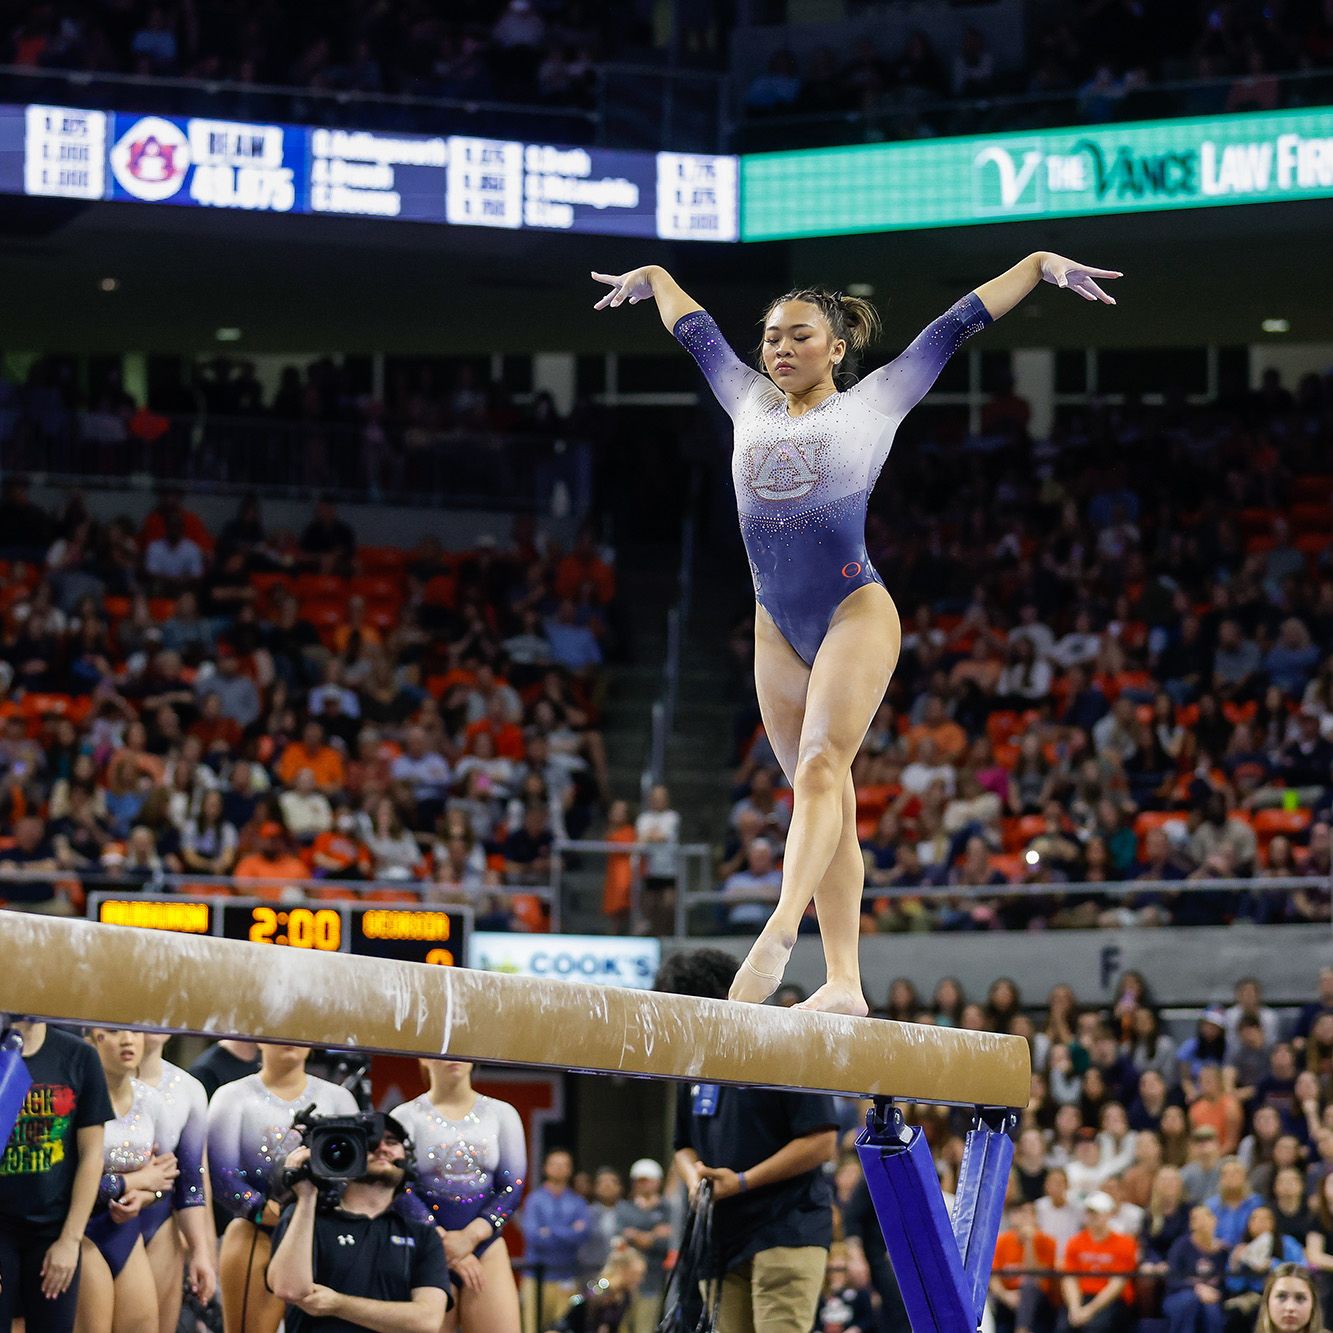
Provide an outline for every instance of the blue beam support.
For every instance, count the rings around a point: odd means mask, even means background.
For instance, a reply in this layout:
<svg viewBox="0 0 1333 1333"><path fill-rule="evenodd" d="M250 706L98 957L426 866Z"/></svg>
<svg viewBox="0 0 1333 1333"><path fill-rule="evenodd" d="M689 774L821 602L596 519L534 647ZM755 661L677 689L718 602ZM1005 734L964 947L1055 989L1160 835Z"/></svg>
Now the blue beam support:
<svg viewBox="0 0 1333 1333"><path fill-rule="evenodd" d="M857 1140L857 1150L914 1333L976 1333L982 1318L1013 1152L1007 1129L1015 1121L1011 1111L980 1111L967 1137L952 1223L948 1217L931 1153L919 1127L908 1127L896 1106L878 1100Z"/></svg>
<svg viewBox="0 0 1333 1333"><path fill-rule="evenodd" d="M22 1057L23 1038L19 1032L8 1028L0 1037L0 1153L11 1135L31 1085L31 1078Z"/></svg>

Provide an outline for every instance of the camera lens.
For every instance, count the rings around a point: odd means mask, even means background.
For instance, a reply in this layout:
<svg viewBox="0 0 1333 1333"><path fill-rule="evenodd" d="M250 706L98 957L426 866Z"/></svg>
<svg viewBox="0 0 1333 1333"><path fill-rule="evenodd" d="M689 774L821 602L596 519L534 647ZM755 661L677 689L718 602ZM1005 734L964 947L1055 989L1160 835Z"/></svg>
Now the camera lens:
<svg viewBox="0 0 1333 1333"><path fill-rule="evenodd" d="M358 1151L356 1143L348 1137L329 1137L322 1146L322 1156L325 1169L332 1173L342 1172L348 1169L357 1161Z"/></svg>

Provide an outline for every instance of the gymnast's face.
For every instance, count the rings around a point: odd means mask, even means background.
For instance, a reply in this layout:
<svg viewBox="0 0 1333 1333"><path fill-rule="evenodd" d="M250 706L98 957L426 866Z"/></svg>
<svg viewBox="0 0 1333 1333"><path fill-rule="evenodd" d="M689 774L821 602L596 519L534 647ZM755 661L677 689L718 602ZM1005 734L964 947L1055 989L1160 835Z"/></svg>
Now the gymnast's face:
<svg viewBox="0 0 1333 1333"><path fill-rule="evenodd" d="M805 301L791 301L776 305L770 310L765 321L762 354L765 371L775 383L789 395L800 395L825 382L831 387L833 374L847 352L846 340L834 338L826 317L816 305Z"/></svg>
<svg viewBox="0 0 1333 1333"><path fill-rule="evenodd" d="M92 1028L91 1036L106 1074L113 1075L136 1071L142 1060L144 1047L142 1034L127 1030L116 1030L101 1028Z"/></svg>

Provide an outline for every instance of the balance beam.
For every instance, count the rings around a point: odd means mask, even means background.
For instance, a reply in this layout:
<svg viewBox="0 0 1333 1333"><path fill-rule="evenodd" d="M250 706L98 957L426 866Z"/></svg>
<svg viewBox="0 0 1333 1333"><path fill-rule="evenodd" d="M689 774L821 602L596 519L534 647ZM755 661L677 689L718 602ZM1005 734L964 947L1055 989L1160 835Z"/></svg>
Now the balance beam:
<svg viewBox="0 0 1333 1333"><path fill-rule="evenodd" d="M644 992L257 944L2 911L0 915L0 1013L71 1022L389 1053L584 1072L805 1090L964 1106L1025 1107L1029 1098L1030 1052L1023 1038Z"/></svg>

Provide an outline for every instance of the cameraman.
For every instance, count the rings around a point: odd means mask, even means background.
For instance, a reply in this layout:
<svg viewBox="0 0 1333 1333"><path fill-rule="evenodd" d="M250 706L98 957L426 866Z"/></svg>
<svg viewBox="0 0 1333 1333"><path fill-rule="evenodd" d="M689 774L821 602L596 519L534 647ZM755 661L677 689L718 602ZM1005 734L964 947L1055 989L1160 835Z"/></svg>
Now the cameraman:
<svg viewBox="0 0 1333 1333"><path fill-rule="evenodd" d="M378 1116L379 1138L372 1132L365 1174L347 1183L339 1200L320 1199L320 1186L309 1177L310 1149L303 1144L285 1158L286 1171L300 1173L292 1186L297 1200L285 1210L275 1232L267 1274L269 1287L288 1307L285 1318L286 1333L337 1333L366 1329L384 1333L439 1333L449 1302L449 1271L433 1224L404 1218L392 1207L407 1175L407 1134L391 1116Z"/></svg>

